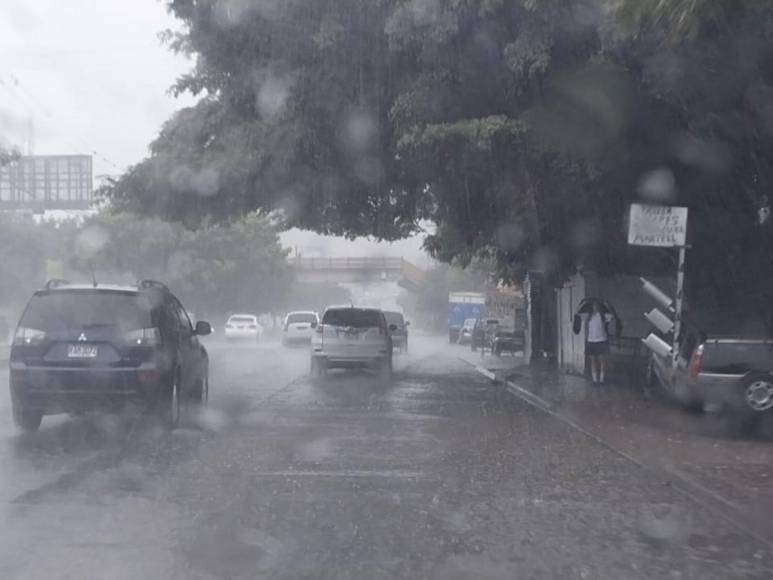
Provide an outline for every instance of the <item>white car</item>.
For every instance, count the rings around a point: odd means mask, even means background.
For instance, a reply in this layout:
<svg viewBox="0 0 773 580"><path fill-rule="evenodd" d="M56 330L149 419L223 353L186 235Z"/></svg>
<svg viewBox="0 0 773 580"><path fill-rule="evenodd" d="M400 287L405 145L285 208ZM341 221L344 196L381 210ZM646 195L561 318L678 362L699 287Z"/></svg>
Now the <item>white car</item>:
<svg viewBox="0 0 773 580"><path fill-rule="evenodd" d="M284 321L283 328L282 342L285 346L296 343L304 343L308 344L311 340L316 327L319 323L319 318L316 312L308 311L296 311L288 313Z"/></svg>
<svg viewBox="0 0 773 580"><path fill-rule="evenodd" d="M229 317L225 325L224 332L225 338L229 340L240 339L244 339L261 340L263 332L263 328L258 321L257 316L250 314L234 314Z"/></svg>
<svg viewBox="0 0 773 580"><path fill-rule="evenodd" d="M378 370L383 378L387 379L391 378L392 368L392 340L390 332L396 330L388 325L383 312L377 309L346 307L329 307L325 312L312 338L311 361L312 376L318 378L323 376L329 368L373 368Z"/></svg>

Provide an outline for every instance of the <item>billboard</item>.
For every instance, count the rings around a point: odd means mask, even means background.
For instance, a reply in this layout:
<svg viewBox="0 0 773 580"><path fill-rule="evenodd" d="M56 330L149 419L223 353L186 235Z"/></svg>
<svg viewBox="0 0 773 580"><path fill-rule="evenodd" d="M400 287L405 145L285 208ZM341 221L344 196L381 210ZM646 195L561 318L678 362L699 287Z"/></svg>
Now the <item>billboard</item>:
<svg viewBox="0 0 773 580"><path fill-rule="evenodd" d="M88 155L51 155L49 156L23 156L7 165L0 168L0 209L26 209L36 211L59 209L86 209L93 203L93 181L92 158Z"/></svg>

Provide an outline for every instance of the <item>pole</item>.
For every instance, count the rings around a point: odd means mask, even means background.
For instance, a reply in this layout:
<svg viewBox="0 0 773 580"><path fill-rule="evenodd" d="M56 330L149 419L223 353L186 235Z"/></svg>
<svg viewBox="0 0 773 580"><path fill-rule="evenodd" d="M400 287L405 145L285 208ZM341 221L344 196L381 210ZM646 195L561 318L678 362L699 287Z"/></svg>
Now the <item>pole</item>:
<svg viewBox="0 0 773 580"><path fill-rule="evenodd" d="M678 249L678 259L677 282L675 306L674 333L673 343L672 364L675 369L677 365L679 356L679 341L682 328L683 294L685 260L686 248L683 246Z"/></svg>

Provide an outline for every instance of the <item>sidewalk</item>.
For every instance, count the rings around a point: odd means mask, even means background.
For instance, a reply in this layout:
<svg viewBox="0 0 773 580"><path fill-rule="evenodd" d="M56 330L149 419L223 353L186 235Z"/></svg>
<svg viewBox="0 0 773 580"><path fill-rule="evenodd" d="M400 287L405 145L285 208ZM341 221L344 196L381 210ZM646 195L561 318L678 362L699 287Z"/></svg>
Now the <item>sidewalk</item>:
<svg viewBox="0 0 773 580"><path fill-rule="evenodd" d="M484 357L467 349L459 349L458 356L485 376L494 379L514 395L554 416L643 467L661 474L668 484L673 484L700 503L722 513L741 527L746 526L773 546L773 524L769 516L773 511L773 437L770 424L758 438L743 438L729 425L727 417L716 413L690 414L659 396L649 397L629 380L610 379L605 385L595 385L583 377L568 375L556 369L528 365L522 357Z"/></svg>
<svg viewBox="0 0 773 580"><path fill-rule="evenodd" d="M484 374L504 383L509 383L509 387L524 390L540 401L543 407L555 410L567 404L606 398L607 389L593 385L582 377L566 374L553 367L542 367L528 364L523 356L507 356L497 357L489 355L481 356L480 352L473 352L469 349L459 350L459 358L474 366Z"/></svg>

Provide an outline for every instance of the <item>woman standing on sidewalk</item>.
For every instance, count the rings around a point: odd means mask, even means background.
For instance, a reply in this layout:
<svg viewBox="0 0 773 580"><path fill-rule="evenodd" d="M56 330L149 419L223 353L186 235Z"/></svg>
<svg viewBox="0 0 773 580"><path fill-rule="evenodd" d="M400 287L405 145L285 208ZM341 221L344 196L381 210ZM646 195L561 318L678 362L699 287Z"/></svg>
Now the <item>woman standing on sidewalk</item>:
<svg viewBox="0 0 773 580"><path fill-rule="evenodd" d="M592 378L594 383L605 383L606 360L606 356L609 352L609 338L606 327L608 321L607 316L611 318L611 314L602 314L601 305L597 302L593 302L592 310L587 321L586 352L590 356Z"/></svg>
<svg viewBox="0 0 773 580"><path fill-rule="evenodd" d="M590 299L582 303L575 316L574 327L575 335L580 333L582 326L582 322L585 322L586 332L586 354L590 357L592 381L597 384L605 382L606 374L606 358L609 352L610 324L618 334L619 332L619 320L617 320L613 310L597 299Z"/></svg>

